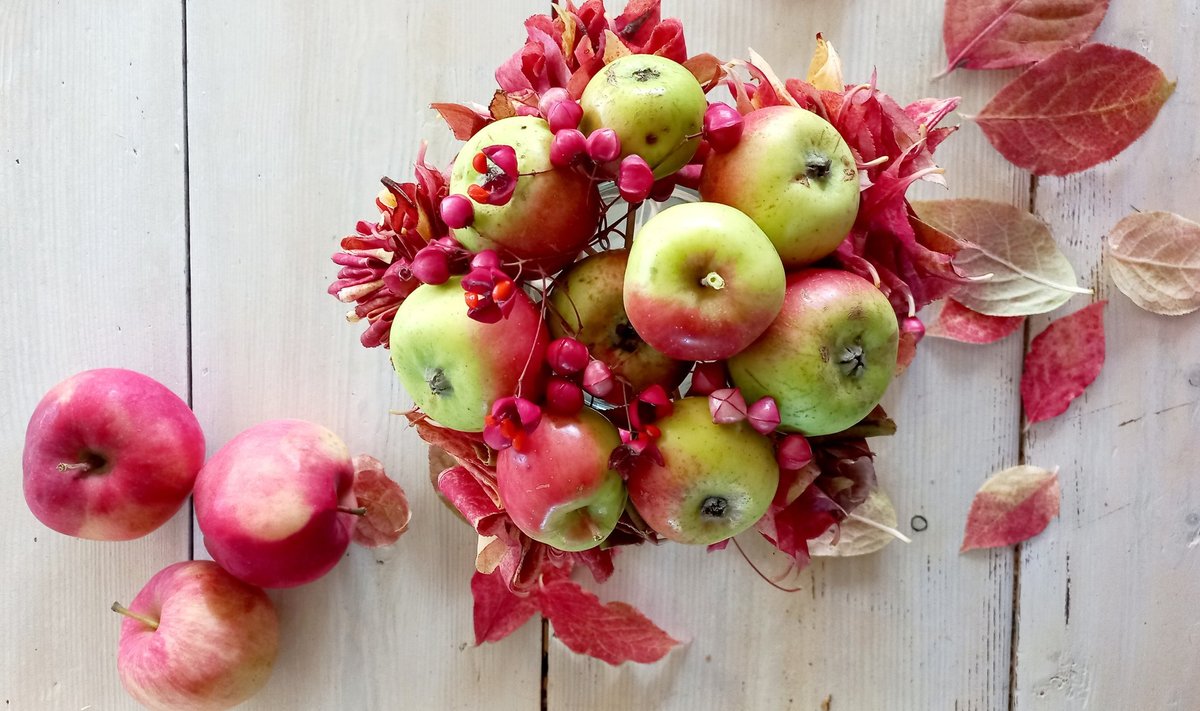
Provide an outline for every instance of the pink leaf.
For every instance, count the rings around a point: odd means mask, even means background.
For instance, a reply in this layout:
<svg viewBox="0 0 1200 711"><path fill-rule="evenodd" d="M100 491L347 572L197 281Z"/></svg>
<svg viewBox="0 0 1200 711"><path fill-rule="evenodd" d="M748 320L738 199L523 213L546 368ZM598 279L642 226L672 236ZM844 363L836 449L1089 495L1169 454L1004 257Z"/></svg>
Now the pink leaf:
<svg viewBox="0 0 1200 711"><path fill-rule="evenodd" d="M1089 38L1103 19L1108 7L1108 0L947 0L943 26L943 36L948 59L947 73L958 67L974 69L995 69L1025 65L1041 60L1059 50L1081 44Z"/></svg>
<svg viewBox="0 0 1200 711"><path fill-rule="evenodd" d="M387 476L381 463L373 457L366 455L359 455L353 458L355 473L352 488L358 506L366 509L366 513L357 520L353 533L354 542L367 547L378 547L394 544L408 528L411 514L405 493L401 486Z"/></svg>
<svg viewBox="0 0 1200 711"><path fill-rule="evenodd" d="M995 148L1009 161L1038 175L1065 175L1083 170L1113 158L1146 131L1176 86L1167 80L1161 69L1137 53L1101 44L1088 44L1081 47L1064 49L1035 65L1000 90L987 106L974 118Z"/></svg>
<svg viewBox="0 0 1200 711"><path fill-rule="evenodd" d="M569 579L544 580L538 595L542 612L552 623L556 636L572 651L594 657L615 666L624 662L652 663L662 658L678 643L633 607L623 602L601 603L597 597Z"/></svg>
<svg viewBox="0 0 1200 711"><path fill-rule="evenodd" d="M1020 386L1022 401L1027 420L1031 424L1055 417L1067 409L1071 401L1080 395L1097 377L1105 360L1105 342L1103 312L1106 301L1099 301L1053 322L1031 342L1029 350L1025 357Z"/></svg>
<svg viewBox="0 0 1200 711"><path fill-rule="evenodd" d="M1026 319L1022 316L1007 317L989 316L973 311L951 298L947 298L937 318L927 330L926 335L973 344L987 344L1003 339L1020 328Z"/></svg>
<svg viewBox="0 0 1200 711"><path fill-rule="evenodd" d="M485 111L474 109L465 105L450 103L432 103L431 108L435 109L448 125L457 140L466 140L493 120Z"/></svg>
<svg viewBox="0 0 1200 711"><path fill-rule="evenodd" d="M507 636L523 625L537 610L537 601L531 596L517 596L509 590L498 570L490 574L474 573L471 582L471 588L474 601L473 619L476 646L486 642L496 642Z"/></svg>
<svg viewBox="0 0 1200 711"><path fill-rule="evenodd" d="M1118 289L1143 309L1162 315L1182 315L1200 309L1200 224L1168 212L1148 212L1129 215L1118 223L1109 235L1105 246L1109 273Z"/></svg>
<svg viewBox="0 0 1200 711"><path fill-rule="evenodd" d="M1058 515L1060 504L1060 490L1057 472L1023 465L1001 471L989 478L978 491L973 501L968 516L960 553L973 549L1007 546L1027 540L1044 530L1050 520Z"/></svg>

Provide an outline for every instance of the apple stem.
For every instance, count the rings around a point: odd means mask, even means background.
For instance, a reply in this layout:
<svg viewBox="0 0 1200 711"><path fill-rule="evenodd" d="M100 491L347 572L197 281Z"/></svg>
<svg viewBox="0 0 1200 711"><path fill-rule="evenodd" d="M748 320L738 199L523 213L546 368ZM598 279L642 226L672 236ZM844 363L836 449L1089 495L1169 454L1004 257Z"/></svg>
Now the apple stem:
<svg viewBox="0 0 1200 711"><path fill-rule="evenodd" d="M118 602L114 602L111 607L111 610L130 618L140 621L152 630L157 630L159 626L158 621L146 615L135 612L125 607Z"/></svg>
<svg viewBox="0 0 1200 711"><path fill-rule="evenodd" d="M715 290L721 290L726 287L726 282L720 274L714 271L707 274L701 281L702 285L706 286Z"/></svg>
<svg viewBox="0 0 1200 711"><path fill-rule="evenodd" d="M363 507L352 508L344 506L338 506L337 510L342 513L345 513L357 516L363 516L367 513L367 509Z"/></svg>
<svg viewBox="0 0 1200 711"><path fill-rule="evenodd" d="M81 462L77 463L59 463L56 468L59 472L78 471L81 473L87 473L92 469L92 465L86 462Z"/></svg>

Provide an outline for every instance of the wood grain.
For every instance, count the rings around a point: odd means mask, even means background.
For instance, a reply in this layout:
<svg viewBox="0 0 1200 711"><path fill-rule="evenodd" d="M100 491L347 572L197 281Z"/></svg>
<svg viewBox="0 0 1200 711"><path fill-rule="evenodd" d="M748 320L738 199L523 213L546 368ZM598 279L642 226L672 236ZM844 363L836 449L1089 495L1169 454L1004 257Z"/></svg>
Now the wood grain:
<svg viewBox="0 0 1200 711"><path fill-rule="evenodd" d="M1167 210L1200 220L1200 138L1194 126L1200 107L1200 49L1192 36L1200 21L1197 4L1155 0L1143 3L1113 3L1096 40L1143 53L1179 85L1148 132L1115 160L1069 178L1039 179L1035 203L1085 283L1110 301L1106 309L1107 361L1097 381L1063 416L1030 427L1025 455L1028 463L1060 467L1063 501L1061 519L1022 549L1019 580L1019 633L1016 662L1015 709L1195 709L1200 690L1195 664L1200 634L1193 607L1200 596L1200 480L1195 476L1200 419L1200 320L1196 316L1162 317L1142 311L1114 288L1102 260L1103 236L1131 211ZM1051 319L1086 305L1080 296L1058 312L1031 322L1035 334Z"/></svg>
<svg viewBox="0 0 1200 711"><path fill-rule="evenodd" d="M26 422L42 395L59 381L86 368L119 366L145 372L186 398L188 385L181 11L178 3L131 1L102 8L93 3L6 2L0 5L0 274L6 295L0 303L0 383L0 457L5 471L0 496L0 626L7 634L0 656L0 700L4 709L134 708L121 688L114 666L120 619L107 609L116 598L128 602L155 572L187 556L189 533L186 511L144 539L119 543L85 541L63 536L41 525L26 508L21 487L21 455Z"/></svg>

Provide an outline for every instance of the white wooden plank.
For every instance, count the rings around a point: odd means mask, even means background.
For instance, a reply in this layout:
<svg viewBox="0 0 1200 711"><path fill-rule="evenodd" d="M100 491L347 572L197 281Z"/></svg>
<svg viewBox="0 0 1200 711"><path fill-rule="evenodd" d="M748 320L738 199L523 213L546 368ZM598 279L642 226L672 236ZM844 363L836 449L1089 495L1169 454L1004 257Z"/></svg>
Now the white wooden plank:
<svg viewBox="0 0 1200 711"><path fill-rule="evenodd" d="M1019 371L1020 338L989 347L972 347L926 340L914 366L894 385L885 403L901 427L895 438L877 444L880 479L895 501L903 529L915 539L910 546L894 545L871 557L816 563L804 577L805 590L795 594L780 593L758 578L732 549L716 554L673 546L632 551L619 557L615 578L598 589L603 598L631 601L674 635L692 640L657 666L614 668L572 655L555 639L549 661L550 709L653 708L657 709L782 708L817 709L828 696L833 709L1000 709L1008 704L1012 554L1008 551L958 556L967 506L977 486L995 469L1013 464L1019 455L1015 380ZM976 112L1011 74L957 74L934 84L928 80L943 67L939 0L913 0L904 4L760 2L753 5L694 1L666 3L669 14L683 18L690 52L712 51L719 56L745 56L748 44L769 60L781 76L804 76L817 30L833 41L845 61L847 81L867 81L873 65L879 68L879 86L902 102L932 95L964 95L963 112ZM926 197L973 196L1028 204L1028 179L995 155L976 128L967 126L938 150L952 191L921 189ZM928 530L914 534L908 523L915 514L928 519Z"/></svg>
<svg viewBox="0 0 1200 711"><path fill-rule="evenodd" d="M1200 140L1194 124L1200 104L1200 50L1193 35L1200 24L1200 8L1195 4L1155 0L1141 3L1113 3L1096 39L1144 54L1178 82L1178 88L1146 135L1113 161L1075 176L1038 181L1036 204L1083 279L1106 299L1107 361L1097 381L1062 417L1030 427L1026 448L1028 462L1061 468L1063 501L1061 517L1043 535L1023 546L1019 576L1019 630L1015 697L1017 709L1196 709L1200 680L1194 672L1200 632L1193 610L1200 593L1200 484L1195 475L1200 396L1200 317L1160 317L1141 311L1114 288L1101 259L1101 238L1123 217L1135 210L1167 210L1200 220L1195 197L1200 191ZM1052 317L1060 316L1087 303L1081 296ZM1041 317L1032 326L1036 334L1049 320Z"/></svg>
<svg viewBox="0 0 1200 711"><path fill-rule="evenodd" d="M375 553L356 548L327 578L309 586L273 594L282 614L281 656L271 683L247 708L476 708L484 698L494 708L532 708L540 695L541 632L534 623L498 646L472 648L470 580L476 537L441 505L428 483L425 446L389 410L409 407L382 350L365 351L357 342L362 325L349 326L341 319L347 308L324 293L337 271L328 258L357 219L376 217L373 201L381 174L407 181L421 139L431 139L430 159L448 163L456 149L449 133L427 104L437 100L486 102L494 89L491 70L522 42L522 19L544 5L530 1L498 3L259 2L221 1L188 4L188 26L196 407L216 447L250 424L273 417L299 417L321 422L341 434L354 452L374 452L409 492L414 514L411 530L392 551Z"/></svg>
<svg viewBox="0 0 1200 711"><path fill-rule="evenodd" d="M26 423L39 399L53 384L78 371L103 366L127 367L153 376L184 397L188 391L182 98L181 12L179 3L136 1L104 6L81 0L60 3L6 2L0 5L0 240L0 281L7 291L0 312L5 337L0 344L0 461L5 462L0 531L0 626L8 635L0 655L0 697L4 709L135 708L121 688L115 668L119 618L107 609L114 599L130 600L153 573L188 556L189 524L186 511L149 536L133 542L105 543L71 539L43 527L27 510L21 490L20 462Z"/></svg>

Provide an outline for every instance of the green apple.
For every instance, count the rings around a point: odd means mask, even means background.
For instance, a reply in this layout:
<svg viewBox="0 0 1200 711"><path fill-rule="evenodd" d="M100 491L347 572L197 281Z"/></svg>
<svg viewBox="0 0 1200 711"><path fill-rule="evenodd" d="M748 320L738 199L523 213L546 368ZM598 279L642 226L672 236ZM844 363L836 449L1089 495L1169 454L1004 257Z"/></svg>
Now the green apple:
<svg viewBox="0 0 1200 711"><path fill-rule="evenodd" d="M656 55L636 54L620 58L608 64L589 81L580 99L583 112L580 129L585 135L601 128L609 128L615 131L621 142L621 159L633 154L641 156L653 170L656 179L675 172L690 161L697 148L707 102L702 88L691 72L676 62Z"/></svg>
<svg viewBox="0 0 1200 711"><path fill-rule="evenodd" d="M624 509L626 492L621 476L609 467L610 454L622 443L616 427L595 411L586 407L570 417L546 412L521 449L510 447L501 451L497 460L497 487L502 502L513 523L531 538L565 551L581 551L598 546L613 531Z"/></svg>
<svg viewBox="0 0 1200 711"><path fill-rule="evenodd" d="M552 338L570 336L586 345L592 357L605 363L616 376L630 385L628 389L636 393L654 384L660 384L669 392L679 385L688 372L689 363L668 357L645 342L630 323L623 304L623 286L628 257L627 250L608 250L588 257L578 262L558 277L549 297L552 313L546 318ZM604 399L617 404L625 404L629 394L624 387Z"/></svg>
<svg viewBox="0 0 1200 711"><path fill-rule="evenodd" d="M630 501L645 521L659 534L677 542L707 545L732 537L752 526L765 512L777 491L779 472L771 440L755 431L745 422L718 425L713 423L707 397L688 397L675 402L673 412L657 422L662 434L656 442L665 463L659 466L648 456L640 457L628 481Z"/></svg>
<svg viewBox="0 0 1200 711"><path fill-rule="evenodd" d="M812 112L789 106L771 106L746 115L741 141L730 151L708 156L698 187L703 200L732 205L750 216L772 241L788 269L810 264L832 253L852 229L858 212L860 187L856 161L848 145L832 125Z"/></svg>
<svg viewBox="0 0 1200 711"><path fill-rule="evenodd" d="M651 218L638 232L630 250L624 285L624 305L632 325L651 346L671 357L682 360L712 361L730 357L752 343L773 322L783 302L786 275L779 257L768 238L749 217L734 208L716 203L688 203L672 206Z"/></svg>
<svg viewBox="0 0 1200 711"><path fill-rule="evenodd" d="M471 185L483 185L488 175L476 171L475 158L484 148L495 145L510 145L516 154L519 177L511 198L505 204L495 205L473 201L474 219L470 225L450 231L464 247L474 252L492 248L507 258L526 260L526 267L548 275L574 260L594 235L600 204L596 187L587 176L571 168L555 168L550 161L550 147L553 136L546 121L537 117L518 116L499 120L482 128L463 145L452 169L448 193L466 195Z"/></svg>
<svg viewBox="0 0 1200 711"><path fill-rule="evenodd" d="M895 370L898 346L898 321L889 300L870 282L844 270L812 269L788 275L786 297L779 316L753 345L727 361L733 383L740 388L748 403L770 394L776 401L780 416L780 429L812 436L837 433L859 422L880 402Z"/></svg>
<svg viewBox="0 0 1200 711"><path fill-rule="evenodd" d="M391 362L399 379L414 402L432 419L444 426L461 431L478 432L483 430L489 407L494 400L521 392L524 397L536 400L542 384L542 365L547 341L547 332L538 309L523 291L514 295L516 302L509 316L493 324L484 324L468 317L460 276L453 277L442 285L421 285L402 302L396 314L390 334Z"/></svg>

